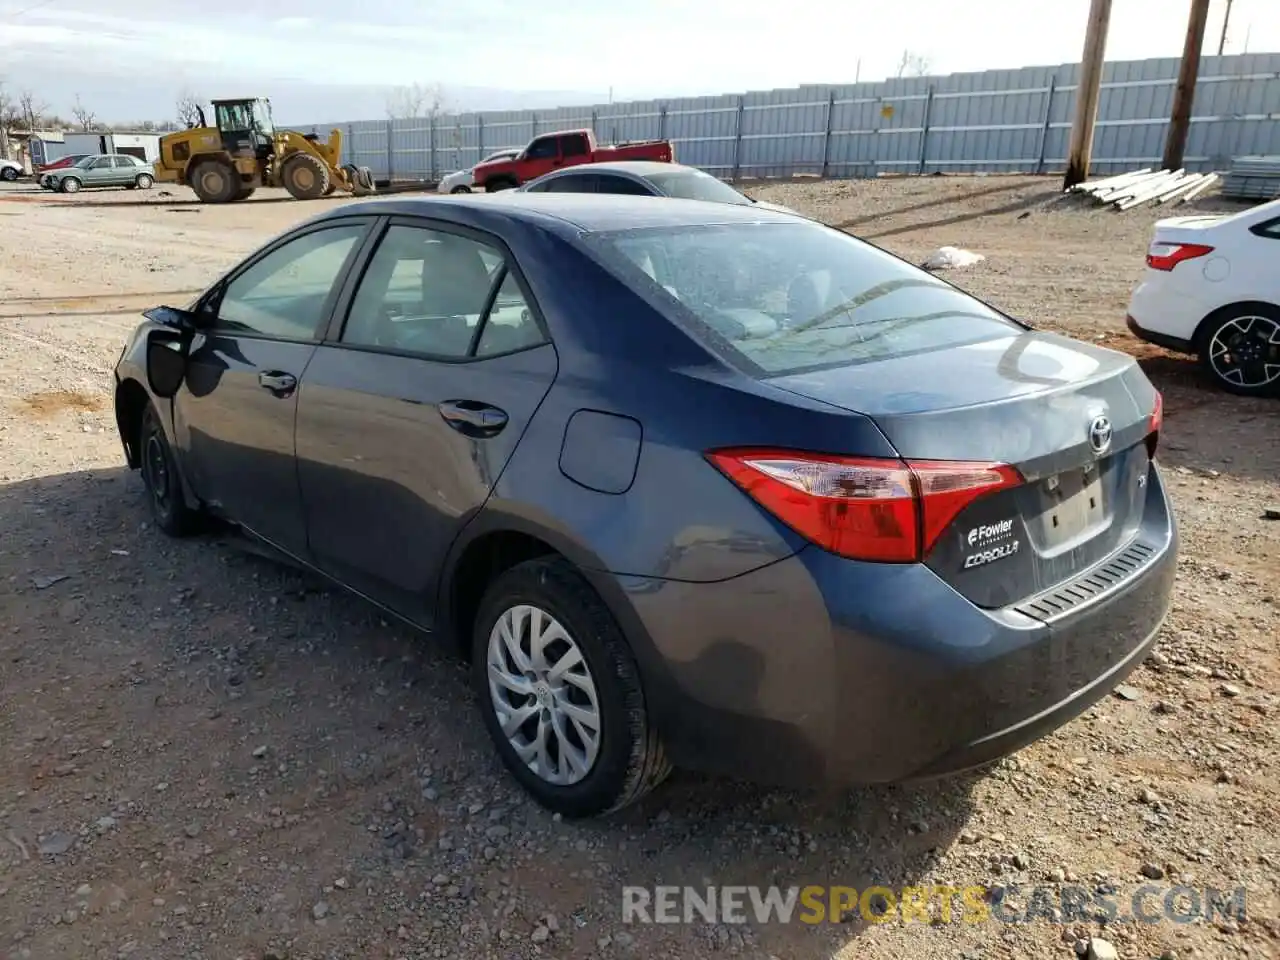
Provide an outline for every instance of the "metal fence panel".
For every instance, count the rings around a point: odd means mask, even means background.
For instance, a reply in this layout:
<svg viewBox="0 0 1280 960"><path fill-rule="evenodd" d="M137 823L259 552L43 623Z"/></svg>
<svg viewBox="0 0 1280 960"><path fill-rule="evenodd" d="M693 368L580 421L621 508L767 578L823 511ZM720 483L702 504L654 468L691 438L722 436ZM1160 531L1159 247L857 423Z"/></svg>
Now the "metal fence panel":
<svg viewBox="0 0 1280 960"><path fill-rule="evenodd" d="M563 107L538 111L493 111L380 121L355 121L298 128L324 137L335 125L344 133L343 161L369 166L378 178L431 180L476 162L496 150L521 148L536 136L565 129L591 128L602 144L666 138L673 142L678 160L724 177L765 177L810 174L840 177L923 172L1056 172L1063 169L1077 92L1078 63L831 86L813 85L740 94ZM1185 159L1189 170L1225 169L1233 155L1280 154L1280 52L1203 58ZM1160 164L1179 63L1175 57L1105 64L1092 155L1093 171L1100 174Z"/></svg>

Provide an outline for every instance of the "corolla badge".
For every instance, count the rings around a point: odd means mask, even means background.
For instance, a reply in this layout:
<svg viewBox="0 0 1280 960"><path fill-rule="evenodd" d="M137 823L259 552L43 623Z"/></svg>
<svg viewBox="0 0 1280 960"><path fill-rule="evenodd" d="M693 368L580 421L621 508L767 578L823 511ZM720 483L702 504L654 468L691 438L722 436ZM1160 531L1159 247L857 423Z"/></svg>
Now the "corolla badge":
<svg viewBox="0 0 1280 960"><path fill-rule="evenodd" d="M1099 415L1090 422L1088 429L1088 440L1092 450L1096 456L1102 456L1107 452L1111 445L1113 437L1113 428L1109 418Z"/></svg>

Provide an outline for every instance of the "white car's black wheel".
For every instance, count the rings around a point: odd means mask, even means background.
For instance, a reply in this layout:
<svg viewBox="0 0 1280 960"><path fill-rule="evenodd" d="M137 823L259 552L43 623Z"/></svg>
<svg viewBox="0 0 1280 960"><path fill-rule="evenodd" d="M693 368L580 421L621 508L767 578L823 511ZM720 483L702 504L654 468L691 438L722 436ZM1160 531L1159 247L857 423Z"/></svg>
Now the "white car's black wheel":
<svg viewBox="0 0 1280 960"><path fill-rule="evenodd" d="M500 575L487 589L474 626L472 670L487 727L506 766L537 801L565 817L589 817L616 810L642 797L671 771L648 713L634 656L613 617L588 583L566 559L556 558L527 561Z"/></svg>
<svg viewBox="0 0 1280 960"><path fill-rule="evenodd" d="M1199 355L1201 365L1218 386L1231 393L1249 396L1266 396L1280 393L1280 308L1263 303L1248 303L1225 308L1210 319L1201 333Z"/></svg>
<svg viewBox="0 0 1280 960"><path fill-rule="evenodd" d="M450 192L453 194L467 194L472 192L470 187L465 185L459 185L452 188Z"/></svg>

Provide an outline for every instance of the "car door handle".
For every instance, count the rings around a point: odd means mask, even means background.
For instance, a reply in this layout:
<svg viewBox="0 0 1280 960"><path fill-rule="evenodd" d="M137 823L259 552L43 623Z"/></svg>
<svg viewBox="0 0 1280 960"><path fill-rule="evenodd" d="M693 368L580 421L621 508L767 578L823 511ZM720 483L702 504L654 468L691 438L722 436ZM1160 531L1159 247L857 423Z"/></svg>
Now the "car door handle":
<svg viewBox="0 0 1280 960"><path fill-rule="evenodd" d="M507 414L499 408L476 401L464 400L443 401L437 406L442 417L452 428L471 436L489 437L498 434L508 422Z"/></svg>
<svg viewBox="0 0 1280 960"><path fill-rule="evenodd" d="M266 371L258 373L258 381L260 386L279 396L287 396L297 387L297 379L292 374L278 371Z"/></svg>

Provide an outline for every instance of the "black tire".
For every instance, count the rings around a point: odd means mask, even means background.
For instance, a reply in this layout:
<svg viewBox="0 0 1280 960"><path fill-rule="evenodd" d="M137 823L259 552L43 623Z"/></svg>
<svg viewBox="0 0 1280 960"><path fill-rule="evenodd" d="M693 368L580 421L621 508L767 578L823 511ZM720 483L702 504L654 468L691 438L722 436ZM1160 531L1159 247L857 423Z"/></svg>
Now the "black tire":
<svg viewBox="0 0 1280 960"><path fill-rule="evenodd" d="M470 186L460 185L453 188L450 192L453 194L468 194L472 192Z"/></svg>
<svg viewBox="0 0 1280 960"><path fill-rule="evenodd" d="M1206 319L1197 337L1197 354L1202 370L1221 390L1242 396L1267 397L1280 395L1280 375L1268 380L1265 365L1280 365L1280 307L1263 303L1242 303L1223 308Z"/></svg>
<svg viewBox="0 0 1280 960"><path fill-rule="evenodd" d="M18 171L14 168L7 166L0 170L0 179L11 182L17 180L19 175Z"/></svg>
<svg viewBox="0 0 1280 960"><path fill-rule="evenodd" d="M305 200L312 200L322 198L330 186L331 180L328 168L318 158L306 153L296 153L285 162L281 170L281 183L294 199Z"/></svg>
<svg viewBox="0 0 1280 960"><path fill-rule="evenodd" d="M256 189L255 187L251 186L242 185L237 194L236 200L239 201L247 199L253 195Z"/></svg>
<svg viewBox="0 0 1280 960"><path fill-rule="evenodd" d="M627 641L606 606L583 577L567 560L558 557L529 560L502 573L487 589L474 624L472 642L472 675L487 728L505 765L526 790L543 806L568 818L590 817L612 812L633 803L660 783L672 770L647 709L636 662ZM521 603L536 607L558 620L580 650L596 692L601 724L600 745L594 763L579 781L564 786L547 782L522 761L502 730L490 691L487 664L490 635L505 612Z"/></svg>
<svg viewBox="0 0 1280 960"><path fill-rule="evenodd" d="M173 454L154 405L148 402L139 425L138 446L142 478L147 491L151 515L157 527L171 537L183 537L199 530L202 516L186 506L179 474Z"/></svg>
<svg viewBox="0 0 1280 960"><path fill-rule="evenodd" d="M139 189L148 190L154 185L154 178L148 174L139 174L136 179L134 185Z"/></svg>
<svg viewBox="0 0 1280 960"><path fill-rule="evenodd" d="M228 203L236 199L240 188L239 176L234 169L227 164L212 160L207 160L199 163L191 173L189 181L198 198L204 203Z"/></svg>
<svg viewBox="0 0 1280 960"><path fill-rule="evenodd" d="M73 177L65 177L60 182L59 188L62 193L75 193L79 191L82 185L80 179Z"/></svg>

